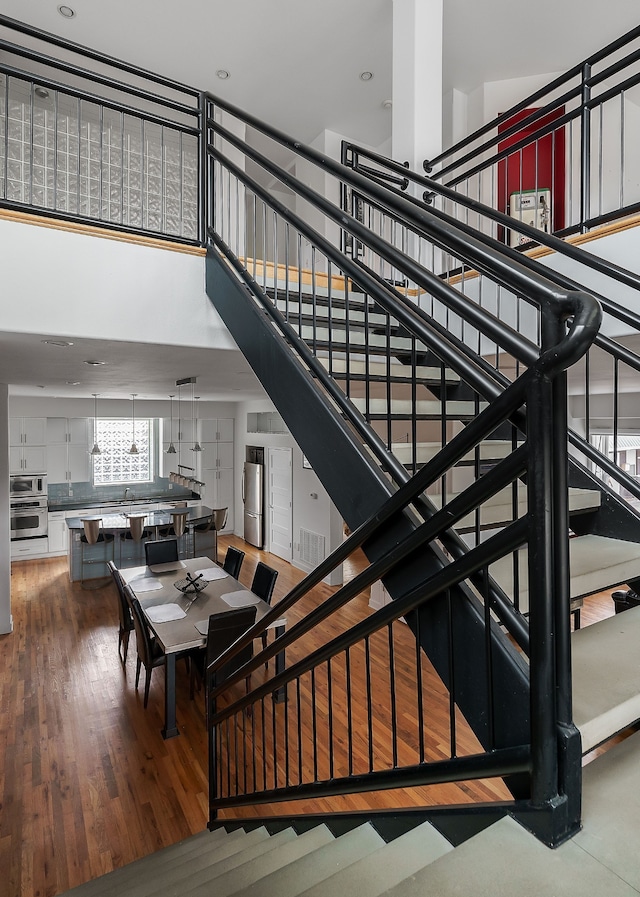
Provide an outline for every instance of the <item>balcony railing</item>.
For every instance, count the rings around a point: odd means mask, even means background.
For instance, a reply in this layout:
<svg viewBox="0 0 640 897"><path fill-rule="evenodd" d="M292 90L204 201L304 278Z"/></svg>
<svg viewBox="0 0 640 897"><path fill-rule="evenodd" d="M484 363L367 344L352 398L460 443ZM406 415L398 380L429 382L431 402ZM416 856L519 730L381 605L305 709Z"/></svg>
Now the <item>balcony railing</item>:
<svg viewBox="0 0 640 897"><path fill-rule="evenodd" d="M201 94L195 90L47 34L0 16L0 202L4 207L63 218L192 243L203 241L202 191L200 181ZM10 39L18 33L21 37L20 46Z"/></svg>

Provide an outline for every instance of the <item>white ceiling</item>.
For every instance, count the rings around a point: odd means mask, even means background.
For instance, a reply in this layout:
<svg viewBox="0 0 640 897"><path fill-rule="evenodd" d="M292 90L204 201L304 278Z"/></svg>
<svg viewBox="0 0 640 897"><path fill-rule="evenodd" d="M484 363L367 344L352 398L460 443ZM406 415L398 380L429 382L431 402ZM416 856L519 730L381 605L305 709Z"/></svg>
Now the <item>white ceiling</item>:
<svg viewBox="0 0 640 897"><path fill-rule="evenodd" d="M307 143L327 128L360 142L378 147L390 137L391 114L382 104L392 96L391 48L393 0L189 0L174 3L167 0L67 0L77 15L65 20L57 11L58 0L0 0L0 13L221 96ZM605 6L584 0L539 0L531 7L508 0L444 0L444 91L456 88L468 93L484 82L565 70L639 23L638 0L609 0ZM135 392L166 396L167 364L176 369L176 377L191 376L193 367L204 370L197 383L203 398L229 399L261 394L243 359L221 359L212 354L127 343L115 345L94 341L53 354L38 336L28 338L0 333L0 380L17 386L12 392L39 394L81 378L83 394L103 391L115 397ZM114 360L93 379L77 374L79 363L94 353ZM214 73L226 68L231 78L221 82ZM375 76L366 84L358 76L365 69ZM424 40L425 53L438 36ZM157 389L159 371L163 372L161 389Z"/></svg>

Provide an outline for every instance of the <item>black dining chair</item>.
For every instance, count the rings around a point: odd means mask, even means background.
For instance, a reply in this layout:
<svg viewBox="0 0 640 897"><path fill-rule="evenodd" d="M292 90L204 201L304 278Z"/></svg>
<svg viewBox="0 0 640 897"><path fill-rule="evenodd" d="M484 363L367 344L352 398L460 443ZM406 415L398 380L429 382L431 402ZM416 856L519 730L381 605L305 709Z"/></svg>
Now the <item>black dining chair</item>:
<svg viewBox="0 0 640 897"><path fill-rule="evenodd" d="M231 576L237 580L239 576L245 555L245 553L239 549L229 545L222 568Z"/></svg>
<svg viewBox="0 0 640 897"><path fill-rule="evenodd" d="M251 586L251 591L263 600L270 605L273 592L278 575L278 571L268 566L262 562L258 562L256 568ZM267 648L267 635L265 631L262 635L263 650Z"/></svg>
<svg viewBox="0 0 640 897"><path fill-rule="evenodd" d="M149 566L165 563L176 562L179 560L178 544L178 539L163 539L159 540L152 540L144 542L146 565Z"/></svg>
<svg viewBox="0 0 640 897"><path fill-rule="evenodd" d="M118 651L123 663L126 663L130 633L134 628L134 624L130 607L125 594L125 584L119 571L113 561L109 560L107 566L117 588L118 594L119 625L118 646Z"/></svg>
<svg viewBox="0 0 640 897"><path fill-rule="evenodd" d="M257 611L256 605L252 605L210 615L209 620L206 647L191 654L191 697L193 697L195 676L205 681L205 692L208 712L208 693L222 683L253 657L253 646L251 642L247 645L227 663L207 676L207 668L245 633L254 625ZM248 694L250 684L250 675L246 679L246 690Z"/></svg>
<svg viewBox="0 0 640 897"><path fill-rule="evenodd" d="M137 660L135 686L138 690L141 667L145 666L145 686L143 707L147 708L151 676L153 669L164 664L165 660L165 653L150 631L140 603L131 590L129 586L125 586L125 595L131 609L136 636L137 654Z"/></svg>

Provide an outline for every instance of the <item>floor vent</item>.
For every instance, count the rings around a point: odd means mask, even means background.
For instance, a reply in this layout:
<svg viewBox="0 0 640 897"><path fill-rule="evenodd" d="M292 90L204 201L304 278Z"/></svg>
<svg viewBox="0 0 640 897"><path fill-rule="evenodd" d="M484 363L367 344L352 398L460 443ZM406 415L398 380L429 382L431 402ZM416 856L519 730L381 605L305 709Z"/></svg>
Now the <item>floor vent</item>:
<svg viewBox="0 0 640 897"><path fill-rule="evenodd" d="M314 569L319 563L325 559L325 536L300 528L300 560Z"/></svg>

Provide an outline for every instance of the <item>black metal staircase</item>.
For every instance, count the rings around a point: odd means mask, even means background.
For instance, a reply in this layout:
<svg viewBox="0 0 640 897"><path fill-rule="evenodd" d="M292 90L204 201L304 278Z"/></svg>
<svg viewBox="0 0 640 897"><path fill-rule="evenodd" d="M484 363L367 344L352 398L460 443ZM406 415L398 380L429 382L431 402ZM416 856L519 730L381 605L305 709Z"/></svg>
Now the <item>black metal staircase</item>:
<svg viewBox="0 0 640 897"><path fill-rule="evenodd" d="M584 592L576 594L571 575L580 535L597 540L595 554L613 534L620 544L640 542L637 512L620 495L622 487L640 500L640 486L592 444L587 407L584 432L567 430L567 377L583 376L587 405L594 371L604 356L613 364L617 410L624 374L640 372L640 356L619 340L598 333L602 317L640 332L640 318L601 290L595 298L580 278L553 272L496 239L497 231L470 223L467 211L505 229L504 213L369 152L351 152L352 171L219 99L156 78L153 83L189 97L167 103L150 89L132 89L130 98L162 112L121 109L145 127L179 130L180 164L200 163L192 181L199 194L187 221L127 223L123 189L103 226L206 244L206 291L353 534L216 664L223 664L357 549L363 548L370 566L246 665L226 685L208 689L211 827L220 809L492 777L504 778L513 800L466 809L447 807L421 814L454 820L512 814L553 847L577 832L581 816L581 744L572 714L571 613ZM304 640L364 588L381 579L393 601L319 647ZM283 671L229 705L228 688L284 649L294 658ZM285 148L304 166L314 166L329 185L326 196L315 191L249 139L253 130L261 134L260 146ZM435 750L429 691L423 685L426 657L445 688L446 745ZM412 750L400 750L397 682L401 663L410 671ZM633 289L640 287L639 276L583 253L583 266ZM633 543L628 556L603 574L602 588L640 574ZM403 196L392 179L418 184L443 200L441 205ZM5 65L0 75L26 82L33 103L35 76ZM90 220L82 208L61 210L56 194L46 214ZM364 704L367 730L355 733L350 721L355 700ZM49 73L42 82L62 101L74 94ZM369 764L357 768L352 747L356 737L362 740ZM89 95L99 105L96 83L111 91L121 82L99 76ZM463 725L474 735L473 748L461 746ZM291 197L285 204L271 187L274 179ZM4 195L7 209L34 205ZM605 485L594 468L602 469L616 482ZM345 210L339 200L346 196L358 202ZM547 236L546 245L559 251L561 242ZM284 691L289 700L276 704L271 697ZM114 59L101 61L138 75Z"/></svg>

